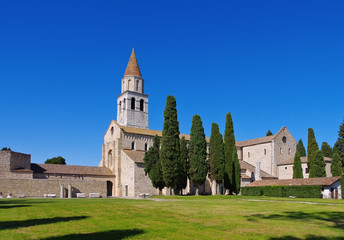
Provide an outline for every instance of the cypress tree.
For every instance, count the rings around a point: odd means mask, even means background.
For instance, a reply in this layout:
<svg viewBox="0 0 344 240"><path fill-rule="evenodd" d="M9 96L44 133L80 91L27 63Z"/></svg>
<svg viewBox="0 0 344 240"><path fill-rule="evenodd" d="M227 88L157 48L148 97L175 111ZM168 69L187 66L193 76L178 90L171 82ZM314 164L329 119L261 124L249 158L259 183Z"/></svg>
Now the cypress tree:
<svg viewBox="0 0 344 240"><path fill-rule="evenodd" d="M223 182L224 176L224 148L223 139L221 133L219 132L219 128L218 124L214 123L212 123L211 134L210 138L209 151L210 174L212 181L213 179L216 183L216 191L217 195L219 193L219 189L218 188L219 184Z"/></svg>
<svg viewBox="0 0 344 240"><path fill-rule="evenodd" d="M326 168L325 170L326 164L322 154L320 150L317 150L313 153L313 157L311 167L309 171L309 178L326 177Z"/></svg>
<svg viewBox="0 0 344 240"><path fill-rule="evenodd" d="M338 133L338 138L334 146L334 151L335 151L339 154L339 158L342 163L342 167L344 164L344 119L342 123L340 126Z"/></svg>
<svg viewBox="0 0 344 240"><path fill-rule="evenodd" d="M149 149L145 154L144 159L145 167L145 171L148 175L151 180L153 186L161 191L165 186L165 183L163 179L162 172L161 162L159 157L160 145L160 140L158 136L155 136L153 142L153 146L149 148Z"/></svg>
<svg viewBox="0 0 344 240"><path fill-rule="evenodd" d="M300 157L304 157L308 156L306 154L306 150L303 143L302 139L301 138L298 142L297 146L297 150L295 151L299 152L300 156Z"/></svg>
<svg viewBox="0 0 344 240"><path fill-rule="evenodd" d="M225 188L230 190L230 194L231 193L234 186L233 185L233 173L234 175L233 166L233 149L236 148L235 141L235 139L233 125L231 114L229 111L226 116L226 122L224 138L225 166L224 182L224 186Z"/></svg>
<svg viewBox="0 0 344 240"><path fill-rule="evenodd" d="M234 148L233 149L233 191L235 194L239 194L241 186L241 169L239 161L236 147Z"/></svg>
<svg viewBox="0 0 344 240"><path fill-rule="evenodd" d="M207 171L208 169L206 159L207 155L206 148L206 141L201 119L199 115L194 115L192 121L192 125L190 135L190 147L189 151L190 165L189 174L190 172L190 182L196 186L196 195L198 195L198 186L204 184L206 179Z"/></svg>
<svg viewBox="0 0 344 240"><path fill-rule="evenodd" d="M342 176L343 172L342 168L342 164L339 158L339 154L336 152L334 152L332 159L331 168L331 172L333 177L336 176Z"/></svg>
<svg viewBox="0 0 344 240"><path fill-rule="evenodd" d="M180 172L178 180L177 189L179 193L180 190L182 194L182 189L185 189L187 185L188 169L188 154L187 143L184 136L183 136L180 141L180 163L179 170Z"/></svg>
<svg viewBox="0 0 344 240"><path fill-rule="evenodd" d="M331 146L326 142L323 142L321 147L321 151L324 157L327 157L332 158L332 154L333 154Z"/></svg>
<svg viewBox="0 0 344 240"><path fill-rule="evenodd" d="M307 148L308 160L307 164L310 171L311 171L313 158L313 154L314 154L316 150L319 150L319 148L315 138L314 130L311 128L309 128L308 131L308 143Z"/></svg>
<svg viewBox="0 0 344 240"><path fill-rule="evenodd" d="M270 136L274 134L269 130L268 130L266 134L266 136Z"/></svg>
<svg viewBox="0 0 344 240"><path fill-rule="evenodd" d="M167 187L174 188L176 187L179 175L179 171L180 153L179 124L177 118L176 99L171 95L167 96L166 106L164 112L164 121L162 135L160 156L162 168L163 178Z"/></svg>
<svg viewBox="0 0 344 240"><path fill-rule="evenodd" d="M293 179L299 178L303 178L303 172L301 164L301 155L297 150L294 157L293 172Z"/></svg>

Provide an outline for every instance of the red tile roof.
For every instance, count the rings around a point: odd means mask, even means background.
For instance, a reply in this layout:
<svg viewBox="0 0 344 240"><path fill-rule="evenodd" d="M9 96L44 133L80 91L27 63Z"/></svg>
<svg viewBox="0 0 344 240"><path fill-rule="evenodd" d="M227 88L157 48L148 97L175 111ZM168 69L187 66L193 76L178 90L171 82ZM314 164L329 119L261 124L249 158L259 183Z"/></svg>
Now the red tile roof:
<svg viewBox="0 0 344 240"><path fill-rule="evenodd" d="M292 159L288 159L276 165L289 165L294 163L294 158L290 158ZM301 163L306 163L308 162L308 158L306 157L301 157L300 160L301 158ZM324 161L327 162L331 162L332 160L332 158L326 157L324 157Z"/></svg>
<svg viewBox="0 0 344 240"><path fill-rule="evenodd" d="M77 175L85 175L104 176L113 176L111 170L105 167L96 167L84 166L70 165L48 164L31 164L31 170L35 173L52 174L56 174Z"/></svg>
<svg viewBox="0 0 344 240"><path fill-rule="evenodd" d="M279 179L269 180L263 180L252 182L252 183L248 185L248 187L263 186L289 186L287 185L296 186L303 186L307 185L314 186L314 185L329 186L336 182L340 180L340 177L324 177L320 178L313 178L293 179L283 179L277 180Z"/></svg>

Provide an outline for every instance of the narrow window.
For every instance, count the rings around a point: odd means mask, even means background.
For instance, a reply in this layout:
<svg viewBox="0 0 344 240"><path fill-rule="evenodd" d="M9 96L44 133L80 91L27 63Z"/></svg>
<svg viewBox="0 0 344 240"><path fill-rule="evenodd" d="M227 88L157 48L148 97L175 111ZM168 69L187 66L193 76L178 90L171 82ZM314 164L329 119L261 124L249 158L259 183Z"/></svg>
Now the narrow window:
<svg viewBox="0 0 344 240"><path fill-rule="evenodd" d="M136 84L136 91L138 92L139 81L137 79Z"/></svg>
<svg viewBox="0 0 344 240"><path fill-rule="evenodd" d="M133 140L131 148L133 151L135 148L135 142Z"/></svg>
<svg viewBox="0 0 344 240"><path fill-rule="evenodd" d="M264 149L264 155L266 155L266 149Z"/></svg>
<svg viewBox="0 0 344 240"><path fill-rule="evenodd" d="M140 101L140 111L143 111L144 109L144 101L142 98Z"/></svg>
<svg viewBox="0 0 344 240"><path fill-rule="evenodd" d="M248 158L250 158L250 152L248 152Z"/></svg>
<svg viewBox="0 0 344 240"><path fill-rule="evenodd" d="M285 167L285 170L287 170L287 167Z"/></svg>
<svg viewBox="0 0 344 240"><path fill-rule="evenodd" d="M145 143L145 150L146 152L148 148L148 144L146 143Z"/></svg>
<svg viewBox="0 0 344 240"><path fill-rule="evenodd" d="M280 154L282 154L282 148L280 148Z"/></svg>
<svg viewBox="0 0 344 240"><path fill-rule="evenodd" d="M288 155L292 154L291 153L291 149L289 147L288 151Z"/></svg>
<svg viewBox="0 0 344 240"><path fill-rule="evenodd" d="M135 97L131 98L131 109L133 109L134 111L135 107L135 98L133 98Z"/></svg>
<svg viewBox="0 0 344 240"><path fill-rule="evenodd" d="M111 149L108 153L108 167L112 167L113 160L112 157L112 151Z"/></svg>
<svg viewBox="0 0 344 240"><path fill-rule="evenodd" d="M128 89L126 90L130 90L131 79L130 81L129 79L128 84Z"/></svg>
<svg viewBox="0 0 344 240"><path fill-rule="evenodd" d="M120 100L119 105L119 110L121 113L122 109L122 102Z"/></svg>
<svg viewBox="0 0 344 240"><path fill-rule="evenodd" d="M126 99L124 97L123 104L123 108L125 111L126 107Z"/></svg>
<svg viewBox="0 0 344 240"><path fill-rule="evenodd" d="M128 196L128 185L125 185L125 195Z"/></svg>
<svg viewBox="0 0 344 240"><path fill-rule="evenodd" d="M111 127L111 134L112 136L114 132L114 128L112 127Z"/></svg>

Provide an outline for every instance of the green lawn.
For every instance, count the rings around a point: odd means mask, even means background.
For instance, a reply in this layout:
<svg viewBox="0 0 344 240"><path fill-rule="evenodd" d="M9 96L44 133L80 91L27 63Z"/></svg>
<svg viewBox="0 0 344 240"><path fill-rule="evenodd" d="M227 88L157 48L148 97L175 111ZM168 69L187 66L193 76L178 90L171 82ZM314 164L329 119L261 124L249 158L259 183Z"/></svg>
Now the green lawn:
<svg viewBox="0 0 344 240"><path fill-rule="evenodd" d="M144 239L269 239L273 240L286 239L319 239L323 240L344 239L344 201L340 200L269 198L230 196L183 196L179 197L159 197L160 201L144 200L111 199L0 199L0 239L47 239L51 240L60 239ZM318 204L300 203L296 201L308 201ZM251 201L255 199L263 200L265 201Z"/></svg>

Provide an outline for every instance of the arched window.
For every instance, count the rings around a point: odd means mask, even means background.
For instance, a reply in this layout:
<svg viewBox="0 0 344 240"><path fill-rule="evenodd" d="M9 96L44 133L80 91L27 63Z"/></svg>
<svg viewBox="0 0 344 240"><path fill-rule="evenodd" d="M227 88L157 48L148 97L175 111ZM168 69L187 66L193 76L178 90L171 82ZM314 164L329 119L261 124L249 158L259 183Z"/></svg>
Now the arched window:
<svg viewBox="0 0 344 240"><path fill-rule="evenodd" d="M112 167L113 160L112 157L112 151L111 149L108 153L108 167Z"/></svg>
<svg viewBox="0 0 344 240"><path fill-rule="evenodd" d="M138 91L139 85L139 80L137 80L136 83L136 91Z"/></svg>
<svg viewBox="0 0 344 240"><path fill-rule="evenodd" d="M129 78L128 82L128 86L127 90L131 90L130 89L131 80Z"/></svg>
<svg viewBox="0 0 344 240"><path fill-rule="evenodd" d="M131 148L133 151L135 148L135 142L133 140Z"/></svg>
<svg viewBox="0 0 344 240"><path fill-rule="evenodd" d="M145 143L145 151L149 150L148 149L148 145L149 144Z"/></svg>
<svg viewBox="0 0 344 240"><path fill-rule="evenodd" d="M134 111L135 107L135 99L133 96L131 99L131 109L133 109Z"/></svg>
<svg viewBox="0 0 344 240"><path fill-rule="evenodd" d="M144 109L144 101L142 98L140 101L140 111L143 111Z"/></svg>
<svg viewBox="0 0 344 240"><path fill-rule="evenodd" d="M123 104L123 108L125 111L126 107L126 99L124 97Z"/></svg>
<svg viewBox="0 0 344 240"><path fill-rule="evenodd" d="M122 102L120 100L119 105L119 110L121 113L122 109Z"/></svg>
<svg viewBox="0 0 344 240"><path fill-rule="evenodd" d="M111 127L111 134L112 136L114 132L114 128L112 127Z"/></svg>

